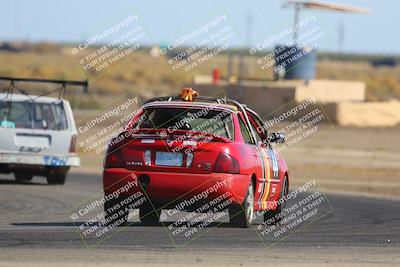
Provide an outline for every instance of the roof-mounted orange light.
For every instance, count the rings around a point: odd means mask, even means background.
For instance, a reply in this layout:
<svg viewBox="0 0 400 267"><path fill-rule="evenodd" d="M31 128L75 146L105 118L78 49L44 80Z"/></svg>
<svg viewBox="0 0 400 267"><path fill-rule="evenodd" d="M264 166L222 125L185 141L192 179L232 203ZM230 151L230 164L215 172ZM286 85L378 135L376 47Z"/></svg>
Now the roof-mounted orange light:
<svg viewBox="0 0 400 267"><path fill-rule="evenodd" d="M196 96L197 97L199 94L199 93L191 88L192 87L184 87L179 95L184 101L188 101L192 102Z"/></svg>

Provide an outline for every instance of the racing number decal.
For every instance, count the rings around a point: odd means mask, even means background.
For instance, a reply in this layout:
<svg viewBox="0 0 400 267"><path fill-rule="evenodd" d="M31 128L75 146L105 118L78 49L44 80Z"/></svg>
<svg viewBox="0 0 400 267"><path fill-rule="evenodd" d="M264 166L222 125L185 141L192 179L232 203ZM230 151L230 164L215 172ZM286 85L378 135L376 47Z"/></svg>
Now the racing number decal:
<svg viewBox="0 0 400 267"><path fill-rule="evenodd" d="M269 194L269 190L270 170L270 165L268 157L264 148L257 148L257 149L259 153L261 162L263 183L261 186L261 192L260 196L259 203L260 204L262 209L265 209L266 205L266 200Z"/></svg>
<svg viewBox="0 0 400 267"><path fill-rule="evenodd" d="M260 204L262 209L267 209L267 203L268 197L270 193L271 177L271 173L272 175L272 179L279 179L279 165L276 158L275 152L271 149L261 148L257 148L260 156L261 162L263 179L263 183L261 186L261 192L260 196L259 203ZM271 171L271 167L272 169L272 174Z"/></svg>
<svg viewBox="0 0 400 267"><path fill-rule="evenodd" d="M268 149L268 151L272 164L273 174L273 178L275 179L279 179L279 165L277 160L276 157L274 150L271 148L272 149Z"/></svg>

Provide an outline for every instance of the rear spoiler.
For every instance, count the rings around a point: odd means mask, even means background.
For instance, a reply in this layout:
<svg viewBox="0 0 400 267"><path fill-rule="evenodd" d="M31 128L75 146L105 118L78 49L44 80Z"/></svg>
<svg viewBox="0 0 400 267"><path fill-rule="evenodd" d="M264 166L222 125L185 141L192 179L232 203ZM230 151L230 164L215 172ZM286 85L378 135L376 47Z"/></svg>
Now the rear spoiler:
<svg viewBox="0 0 400 267"><path fill-rule="evenodd" d="M44 96L59 90L59 99L62 99L64 96L66 88L66 85L77 86L81 86L83 87L83 91L84 95L89 93L88 88L88 80L83 81L69 80L62 80L46 79L24 78L4 77L0 76L0 80L6 81L10 81L10 85L7 89L7 94L12 94L14 89L14 88L19 90L20 91L24 94L29 95L22 89L18 88L15 84L16 82L37 83L47 83L58 84L62 86L60 87L55 90L54 90L40 96Z"/></svg>

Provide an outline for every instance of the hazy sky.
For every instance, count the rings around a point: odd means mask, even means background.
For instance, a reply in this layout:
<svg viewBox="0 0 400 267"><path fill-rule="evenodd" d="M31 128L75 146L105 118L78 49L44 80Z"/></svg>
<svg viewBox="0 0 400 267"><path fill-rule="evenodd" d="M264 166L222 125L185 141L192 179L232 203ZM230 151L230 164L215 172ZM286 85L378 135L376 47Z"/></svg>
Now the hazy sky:
<svg viewBox="0 0 400 267"><path fill-rule="evenodd" d="M3 0L0 5L2 11L0 33L0 40L16 40L70 42L77 42L82 41L118 23L129 15L138 14L141 24L151 37L145 42L151 42L165 44L184 34L192 31L217 15L226 14L229 22L235 29L236 33L235 37L231 42L231 46L242 46L249 42L253 46L272 35L290 26L293 22L293 10L282 8L282 0L256 0L252 1L224 0L209 0L193 1L173 0L166 1L132 0L128 1L92 0L11 0L7 1ZM301 13L302 18L313 13L317 14L317 23L324 31L324 38L319 45L320 50L338 51L339 24L343 23L345 29L343 52L400 54L400 19L398 13L400 9L400 0L330 0L331 2L366 7L372 10L372 14L349 14L321 11L305 11ZM246 21L252 16L251 30L246 36Z"/></svg>

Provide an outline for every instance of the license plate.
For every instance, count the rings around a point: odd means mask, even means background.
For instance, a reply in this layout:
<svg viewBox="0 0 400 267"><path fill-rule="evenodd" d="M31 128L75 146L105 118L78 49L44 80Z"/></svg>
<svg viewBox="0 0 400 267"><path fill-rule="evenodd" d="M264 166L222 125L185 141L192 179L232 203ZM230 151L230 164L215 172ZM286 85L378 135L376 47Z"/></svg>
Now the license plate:
<svg viewBox="0 0 400 267"><path fill-rule="evenodd" d="M156 165L165 166L182 166L183 159L183 155L182 153L170 152L156 152L156 158L155 163Z"/></svg>

